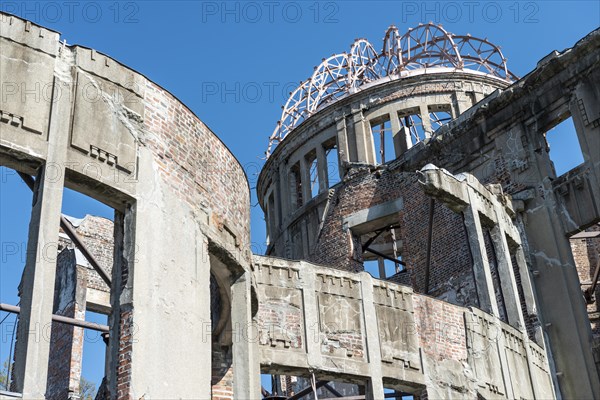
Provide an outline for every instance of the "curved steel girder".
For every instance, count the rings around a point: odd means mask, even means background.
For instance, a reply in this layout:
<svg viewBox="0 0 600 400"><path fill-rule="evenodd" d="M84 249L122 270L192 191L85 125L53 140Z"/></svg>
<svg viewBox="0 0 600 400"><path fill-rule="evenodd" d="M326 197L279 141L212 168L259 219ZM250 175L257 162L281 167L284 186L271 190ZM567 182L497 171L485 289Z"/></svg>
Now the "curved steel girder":
<svg viewBox="0 0 600 400"><path fill-rule="evenodd" d="M358 89L363 85L391 75L397 75L403 71L427 68L447 67L459 70L473 70L482 72L510 82L518 78L508 70L506 61L499 47L484 39L480 39L469 35L454 35L446 31L439 25L428 23L410 29L401 37L396 26L390 26L386 32L381 52L377 52L367 39L358 39L352 44L350 53L335 54L325 59L316 67L312 76L291 93L283 109L282 116L269 140L266 156L270 155L273 147L283 140L296 126L323 107Z"/></svg>

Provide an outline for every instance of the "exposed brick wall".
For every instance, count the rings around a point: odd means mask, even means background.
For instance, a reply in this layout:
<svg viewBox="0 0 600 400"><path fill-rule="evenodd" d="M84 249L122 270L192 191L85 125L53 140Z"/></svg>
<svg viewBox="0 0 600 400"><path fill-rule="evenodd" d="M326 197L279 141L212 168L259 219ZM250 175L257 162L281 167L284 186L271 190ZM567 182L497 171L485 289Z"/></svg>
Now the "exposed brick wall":
<svg viewBox="0 0 600 400"><path fill-rule="evenodd" d="M219 347L213 343L212 356L212 364L211 397L212 400L233 400L233 380L232 353L230 347Z"/></svg>
<svg viewBox="0 0 600 400"><path fill-rule="evenodd" d="M144 101L145 107L144 126L148 133L141 143L150 148L159 167L159 173L174 192L193 209L204 208L213 222L222 229L224 225L235 234L244 248L249 248L250 239L249 232L250 223L249 214L250 201L248 183L242 167L217 136L212 133L191 111L172 95L152 82L147 82Z"/></svg>
<svg viewBox="0 0 600 400"><path fill-rule="evenodd" d="M114 230L114 224L111 220L101 217L90 215L86 215L77 227L74 227L76 232L82 240L88 250L105 270L110 276L113 266L114 238L113 232ZM89 265L89 271L87 275L87 287L106 292L111 292L106 284L93 268ZM61 235L59 242L59 249L67 247L71 249L75 247L70 239Z"/></svg>
<svg viewBox="0 0 600 400"><path fill-rule="evenodd" d="M119 338L119 346L117 368L117 400L132 400L131 393L131 360L132 346L134 339L133 309L126 309L121 311L120 315Z"/></svg>
<svg viewBox="0 0 600 400"><path fill-rule="evenodd" d="M418 181L418 175L414 173L403 173L395 171L381 171L373 172L366 168L357 168L350 170L344 185L338 186L332 200L332 206L326 216L323 231L310 256L309 261L349 271L363 271L361 244L358 239L343 231L343 218L356 212L401 197L404 201L404 209L398 213L399 231L398 239L403 241L402 260L407 263L408 273L393 278L394 280L401 279L403 283L409 283L418 292L423 292L425 288L425 274L427 259L430 197L426 195ZM472 262L465 228L461 214L454 212L437 200L434 207L433 233L429 286L429 294L460 305L469 306L478 306L472 269Z"/></svg>
<svg viewBox="0 0 600 400"><path fill-rule="evenodd" d="M582 289L588 288L591 283L595 269L598 264L600 255L600 237L595 238L581 239L572 239L570 243L579 278L582 284ZM595 301L587 305L587 309L593 333L595 339L600 340L600 286L595 289ZM588 232L595 232L600 231L600 226L596 225L591 227L586 230Z"/></svg>
<svg viewBox="0 0 600 400"><path fill-rule="evenodd" d="M413 306L415 311L417 330L419 333L419 341L422 351L426 353L433 358L439 360L445 360L449 359L459 361L466 361L468 356L467 351L467 343L464 318L464 308L426 296L416 294L413 298Z"/></svg>

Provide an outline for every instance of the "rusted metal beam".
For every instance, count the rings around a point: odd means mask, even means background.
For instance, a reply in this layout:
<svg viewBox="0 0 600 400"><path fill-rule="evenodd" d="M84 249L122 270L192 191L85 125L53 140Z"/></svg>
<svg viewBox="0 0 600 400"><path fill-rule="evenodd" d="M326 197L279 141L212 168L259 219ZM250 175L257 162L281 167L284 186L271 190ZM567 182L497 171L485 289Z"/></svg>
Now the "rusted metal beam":
<svg viewBox="0 0 600 400"><path fill-rule="evenodd" d="M325 388L337 397L343 397L343 394L342 394L336 390L328 383L324 385Z"/></svg>
<svg viewBox="0 0 600 400"><path fill-rule="evenodd" d="M313 391L313 386L309 386L307 387L296 394L288 398L288 400L298 400L305 396L310 395ZM317 381L314 388L318 389L328 383L328 381Z"/></svg>
<svg viewBox="0 0 600 400"><path fill-rule="evenodd" d="M108 286L111 287L111 279L108 273L98 262L93 255L89 252L87 248L68 220L62 215L60 217L60 226L74 244L84 256L90 264ZM24 173L18 172L19 175L31 190L34 191L35 180L30 176Z"/></svg>
<svg viewBox="0 0 600 400"><path fill-rule="evenodd" d="M406 263L400 260L389 256L385 254L367 247L364 250L381 257L404 266L406 266Z"/></svg>
<svg viewBox="0 0 600 400"><path fill-rule="evenodd" d="M105 333L109 331L109 326L100 324L79 320L72 318L54 314L52 316L52 321L65 324L79 327L93 330ZM11 313L20 314L20 307L8 304L0 303L0 311L10 312Z"/></svg>

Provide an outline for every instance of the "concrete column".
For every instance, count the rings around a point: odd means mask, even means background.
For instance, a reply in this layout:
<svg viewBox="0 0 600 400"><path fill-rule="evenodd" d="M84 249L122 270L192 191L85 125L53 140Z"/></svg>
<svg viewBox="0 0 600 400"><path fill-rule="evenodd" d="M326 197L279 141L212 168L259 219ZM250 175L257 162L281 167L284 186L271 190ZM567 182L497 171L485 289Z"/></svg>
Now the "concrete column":
<svg viewBox="0 0 600 400"><path fill-rule="evenodd" d="M378 326L374 302L373 289L373 279L368 273L364 272L360 274L361 276L361 287L364 316L366 343L369 365L370 380L368 382L366 394L365 398L369 400L374 400L383 399L384 395L381 364L381 351L379 337Z"/></svg>
<svg viewBox="0 0 600 400"><path fill-rule="evenodd" d="M309 264L302 262L302 269L300 270L305 321L306 325L306 343L307 359L309 367L317 370L323 367L323 357L321 352L320 343L319 311L318 309L315 282L316 282L316 275L312 266Z"/></svg>
<svg viewBox="0 0 600 400"><path fill-rule="evenodd" d="M149 152L139 151L139 164L138 197L125 217L124 252L127 256L127 281L120 297L121 321L122 328L120 337L121 347L119 359L129 360L122 375L118 377L119 391L122 385L126 398L156 398L201 399L210 398L211 386L210 364L212 349L210 334L211 321L210 302L210 274L212 258L208 249L208 239L201 230L201 223L193 217L194 213L190 206L180 200L168 185L155 178L155 166L153 157ZM173 337L168 346L156 338ZM181 334L193 331L197 334Z"/></svg>
<svg viewBox="0 0 600 400"><path fill-rule="evenodd" d="M427 104L423 103L421 103L419 107L419 111L421 116L423 127L424 133L425 131L425 136L426 138L431 137L432 131L431 123L429 115L429 112Z"/></svg>
<svg viewBox="0 0 600 400"><path fill-rule="evenodd" d="M260 368L258 342L258 330L252 317L251 308L252 301L251 294L251 276L249 272L246 272L234 282L231 288L232 297L231 314L231 320L233 328L238 334L234 335L233 346L233 367L234 375L233 384L234 398L243 399L257 399L261 398L260 384Z"/></svg>
<svg viewBox="0 0 600 400"><path fill-rule="evenodd" d="M492 278L486 251L482 228L478 211L473 208L473 203L464 210L464 215L470 249L473 259L473 266L477 291L479 300L479 308L499 318L499 312L497 303L495 298ZM474 202L473 196L470 196L471 201Z"/></svg>
<svg viewBox="0 0 600 400"><path fill-rule="evenodd" d="M518 327L521 331L525 331L525 323L519 299L518 292L511 261L510 252L504 231L499 225L495 225L491 231L491 235L495 251L498 264L498 272L509 324ZM497 219L500 220L500 217L496 211Z"/></svg>
<svg viewBox="0 0 600 400"><path fill-rule="evenodd" d="M337 143L339 155L340 164L346 162L353 161L349 141L350 143L350 139L348 135L346 124L346 119L347 118L343 117L338 120L336 125L337 133Z"/></svg>
<svg viewBox="0 0 600 400"><path fill-rule="evenodd" d="M303 199L303 204L306 204L312 197L310 175L310 166L307 162L305 157L301 157L300 162L300 171L301 187Z"/></svg>
<svg viewBox="0 0 600 400"><path fill-rule="evenodd" d="M317 162L317 166L319 185L319 192L325 191L329 188L328 177L328 169L327 160L323 146L319 143L316 147Z"/></svg>
<svg viewBox="0 0 600 400"><path fill-rule="evenodd" d="M463 113L472 106L471 98L464 93L455 92L453 95L455 104L454 105L454 112L452 117L455 118L459 115Z"/></svg>
<svg viewBox="0 0 600 400"><path fill-rule="evenodd" d="M290 189L286 164L283 163L278 166L279 180L279 191L278 195L279 203L281 211L281 219L279 223L283 228L286 217L290 214Z"/></svg>
<svg viewBox="0 0 600 400"><path fill-rule="evenodd" d="M390 121L394 146L395 155L397 157L404 153L412 144L410 140L410 134L407 138L407 133L409 133L400 123L399 117L397 112L393 111L389 114L390 118Z"/></svg>
<svg viewBox="0 0 600 400"><path fill-rule="evenodd" d="M596 72L595 77L590 76L586 81L579 84L576 90L576 95L572 101L569 108L570 109L584 160L590 168L588 169L591 182L590 189L596 202L596 208L600 208L600 123L600 113L598 110L600 107L600 84L597 84L600 74Z"/></svg>
<svg viewBox="0 0 600 400"><path fill-rule="evenodd" d="M45 164L39 168L35 186L29 231L26 262L21 283L21 310L17 333L17 344L15 350L15 365L13 373L16 391L21 392L24 399L42 399L46 392L50 338L51 316L53 307L58 235L64 185L66 155L68 146L70 122L71 98L72 82L63 80L68 78L63 75L62 79L57 77L55 85L60 87L60 95L55 97L51 112L48 139L48 152ZM59 57L56 61L57 67L65 62Z"/></svg>
<svg viewBox="0 0 600 400"><path fill-rule="evenodd" d="M537 194L526 202L523 214L524 224L532 266L536 272L534 283L537 297L540 318L548 337L556 372L553 376L553 380L558 383L563 398L600 398L600 382L591 350L593 339L590 325L569 241L565 234L565 228L558 212L560 205L553 192L552 182L547 176L548 155L544 152L536 152L534 144L539 140L541 133L532 128L526 133L530 144L527 150L531 165L526 174L527 182L538 182Z"/></svg>
<svg viewBox="0 0 600 400"><path fill-rule="evenodd" d="M361 110L353 115L353 120L352 118L357 153L357 157L356 161L360 162L373 163L375 162L373 147L373 140L370 128L364 118Z"/></svg>
<svg viewBox="0 0 600 400"><path fill-rule="evenodd" d="M379 275L379 279L384 279L386 278L385 263L384 259L381 257L380 257L377 259L378 263Z"/></svg>
<svg viewBox="0 0 600 400"><path fill-rule="evenodd" d="M499 324L497 327L497 332L500 333L497 338L497 349L500 361L502 371L502 377L504 384L506 397L509 399L513 399L515 398L513 389L510 377L510 368L506 352L506 340L505 336L502 332L501 326Z"/></svg>

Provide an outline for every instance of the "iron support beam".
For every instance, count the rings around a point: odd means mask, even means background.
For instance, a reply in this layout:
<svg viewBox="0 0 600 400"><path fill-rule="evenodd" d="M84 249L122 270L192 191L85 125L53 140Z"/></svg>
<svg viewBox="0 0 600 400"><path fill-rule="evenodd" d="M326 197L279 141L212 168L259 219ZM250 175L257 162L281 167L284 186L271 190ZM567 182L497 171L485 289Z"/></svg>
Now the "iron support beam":
<svg viewBox="0 0 600 400"><path fill-rule="evenodd" d="M305 396L310 395L313 391L313 386L309 386L304 389L296 394L288 398L288 400L298 400ZM317 381L314 388L318 389L328 383L328 381Z"/></svg>
<svg viewBox="0 0 600 400"><path fill-rule="evenodd" d="M370 248L366 248L365 251L367 251L371 253L393 262L397 263L406 267L406 263L402 261L384 254L378 251L374 250Z"/></svg>
<svg viewBox="0 0 600 400"><path fill-rule="evenodd" d="M93 330L106 333L109 331L109 327L106 325L98 324L86 321L83 321L72 318L54 314L52 316L52 321L65 324L79 327ZM21 308L17 306L1 303L0 304L0 311L3 311L11 313L20 314Z"/></svg>

